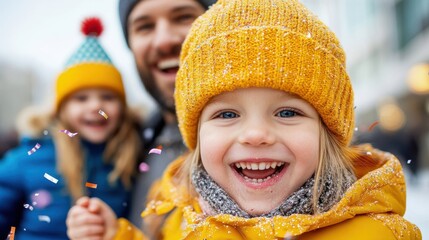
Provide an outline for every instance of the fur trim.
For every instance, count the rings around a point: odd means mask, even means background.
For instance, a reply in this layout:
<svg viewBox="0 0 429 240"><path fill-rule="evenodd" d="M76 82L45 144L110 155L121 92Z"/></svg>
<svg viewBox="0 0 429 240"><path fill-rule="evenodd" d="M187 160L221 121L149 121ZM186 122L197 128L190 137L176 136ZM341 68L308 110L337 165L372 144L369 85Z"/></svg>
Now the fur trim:
<svg viewBox="0 0 429 240"><path fill-rule="evenodd" d="M20 136L36 137L40 137L43 135L43 131L49 128L54 119L54 113L50 110L45 107L37 106L30 106L21 110L17 117L16 126L18 132Z"/></svg>

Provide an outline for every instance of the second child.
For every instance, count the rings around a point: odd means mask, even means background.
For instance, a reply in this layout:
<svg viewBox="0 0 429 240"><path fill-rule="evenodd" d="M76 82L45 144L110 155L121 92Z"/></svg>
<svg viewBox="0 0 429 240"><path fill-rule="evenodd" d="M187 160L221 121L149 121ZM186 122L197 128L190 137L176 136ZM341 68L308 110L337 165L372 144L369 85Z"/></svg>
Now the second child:
<svg viewBox="0 0 429 240"><path fill-rule="evenodd" d="M98 38L103 28L98 18L90 18L83 21L82 30L86 35L85 41L68 62L66 67L56 79L55 113L30 113L31 116L22 115L26 124L20 146L8 152L0 162L0 216L0 239L5 239L10 230L16 240L51 240L67 239L66 219L68 211L77 199L83 196L96 197L106 202L118 216L127 217L134 171L141 145L137 129L138 119L127 106L125 93L121 75L98 42Z"/></svg>

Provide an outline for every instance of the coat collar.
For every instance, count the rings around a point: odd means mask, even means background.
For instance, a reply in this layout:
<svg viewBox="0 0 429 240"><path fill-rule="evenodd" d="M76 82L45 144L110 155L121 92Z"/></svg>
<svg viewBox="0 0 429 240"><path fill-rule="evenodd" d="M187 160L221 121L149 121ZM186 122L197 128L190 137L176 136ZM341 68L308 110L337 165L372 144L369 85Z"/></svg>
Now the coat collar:
<svg viewBox="0 0 429 240"><path fill-rule="evenodd" d="M279 216L271 218L253 218L249 219L227 215L204 216L196 200L189 197L189 193L182 187L174 184L174 176L184 162L184 157L179 158L168 167L160 183L160 194L148 204L146 210L142 213L142 217L152 214L162 215L176 208L182 209L186 225L185 231L189 233L199 228L203 229L212 224L219 225L227 225L247 231L271 231L271 235L278 237L291 236L296 236L306 232L336 224L359 215L368 214L391 213L403 216L405 212L406 191L404 175L400 163L396 157L389 153L382 152L367 145L362 145L357 147L360 153L354 164L358 179L347 191L341 200L328 211L319 215L303 215L297 214L286 217Z"/></svg>

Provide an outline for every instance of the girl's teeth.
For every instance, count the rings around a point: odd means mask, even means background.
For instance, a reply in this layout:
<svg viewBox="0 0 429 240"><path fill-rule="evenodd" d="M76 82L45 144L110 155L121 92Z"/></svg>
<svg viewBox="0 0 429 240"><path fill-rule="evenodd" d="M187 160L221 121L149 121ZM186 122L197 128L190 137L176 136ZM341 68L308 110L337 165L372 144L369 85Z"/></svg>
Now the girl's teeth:
<svg viewBox="0 0 429 240"><path fill-rule="evenodd" d="M263 179L253 179L246 176L243 176L246 181L254 183L261 183L266 181L272 178L270 177L272 176L269 176ZM275 173L274 177L276 175Z"/></svg>
<svg viewBox="0 0 429 240"><path fill-rule="evenodd" d="M285 162L269 162L251 163L247 163L242 162L238 163L233 164L238 168L253 170L264 170L266 169L279 167L285 164L283 163Z"/></svg>
<svg viewBox="0 0 429 240"><path fill-rule="evenodd" d="M257 163L252 163L251 166L252 166L252 170L258 170L259 168Z"/></svg>
<svg viewBox="0 0 429 240"><path fill-rule="evenodd" d="M275 169L276 168L281 166L285 164L284 162L270 162L250 163L240 162L234 164L236 168L246 169L251 170L265 170L271 168ZM274 174L263 179L253 179L246 176L243 176L246 181L254 183L260 183L264 182L268 180L274 176L278 174L276 173L274 173Z"/></svg>
<svg viewBox="0 0 429 240"><path fill-rule="evenodd" d="M244 163L240 163L240 165L242 169L246 169L246 164Z"/></svg>

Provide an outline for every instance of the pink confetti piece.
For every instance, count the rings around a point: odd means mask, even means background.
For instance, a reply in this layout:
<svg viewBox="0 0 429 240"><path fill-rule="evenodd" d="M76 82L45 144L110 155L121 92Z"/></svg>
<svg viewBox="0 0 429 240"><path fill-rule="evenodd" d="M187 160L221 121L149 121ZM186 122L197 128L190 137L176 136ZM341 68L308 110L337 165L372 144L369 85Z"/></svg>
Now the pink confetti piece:
<svg viewBox="0 0 429 240"><path fill-rule="evenodd" d="M148 172L150 169L149 165L143 162L139 165L139 170L142 172Z"/></svg>
<svg viewBox="0 0 429 240"><path fill-rule="evenodd" d="M51 220L49 216L45 215L39 215L38 217L39 221L43 221L49 223L51 222Z"/></svg>
<svg viewBox="0 0 429 240"><path fill-rule="evenodd" d="M33 147L29 152L28 150L28 155L30 155L37 151L41 146L39 143L36 143L35 147Z"/></svg>
<svg viewBox="0 0 429 240"><path fill-rule="evenodd" d="M59 180L53 177L47 173L44 173L44 177L50 181L56 184L58 181Z"/></svg>
<svg viewBox="0 0 429 240"><path fill-rule="evenodd" d="M104 111L100 110L99 111L98 113L104 117L106 119L108 119L108 117L106 113Z"/></svg>
<svg viewBox="0 0 429 240"><path fill-rule="evenodd" d="M33 193L35 194L31 194L31 199L33 203L34 208L38 208L40 209L44 208L49 205L52 201L52 199L51 195L48 191L44 190L39 190L35 192Z"/></svg>
<svg viewBox="0 0 429 240"><path fill-rule="evenodd" d="M150 150L149 153L150 154L154 153L152 154L159 154L157 155L161 154L162 150L157 148L154 148Z"/></svg>
<svg viewBox="0 0 429 240"><path fill-rule="evenodd" d="M73 133L69 131L66 129L62 130L59 131L62 132L66 134L70 137L73 137L79 133L75 132L77 133Z"/></svg>

